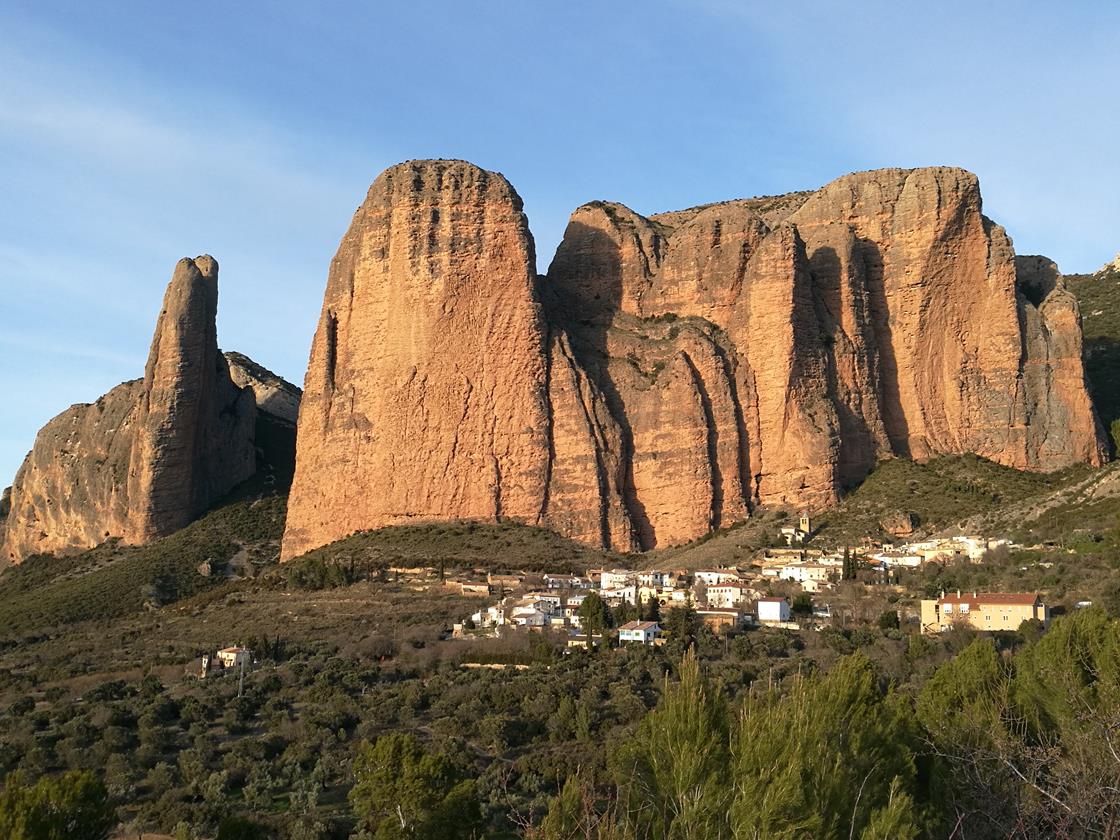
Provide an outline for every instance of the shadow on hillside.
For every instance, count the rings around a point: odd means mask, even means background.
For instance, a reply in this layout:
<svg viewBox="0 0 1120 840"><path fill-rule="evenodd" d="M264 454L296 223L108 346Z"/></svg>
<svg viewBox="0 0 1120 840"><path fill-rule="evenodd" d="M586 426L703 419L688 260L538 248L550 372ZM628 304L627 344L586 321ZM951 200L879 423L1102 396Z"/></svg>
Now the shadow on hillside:
<svg viewBox="0 0 1120 840"><path fill-rule="evenodd" d="M1084 341L1084 366L1091 396L1105 430L1109 433L1114 422L1120 420L1120 341L1107 337L1097 337ZM1110 433L1108 437L1112 458L1117 456L1115 441Z"/></svg>

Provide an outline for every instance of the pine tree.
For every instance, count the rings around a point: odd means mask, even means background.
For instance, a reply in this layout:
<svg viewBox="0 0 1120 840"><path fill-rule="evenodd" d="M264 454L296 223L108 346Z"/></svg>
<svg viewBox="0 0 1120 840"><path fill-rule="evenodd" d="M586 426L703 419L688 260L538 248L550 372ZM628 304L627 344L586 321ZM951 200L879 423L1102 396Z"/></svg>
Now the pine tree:
<svg viewBox="0 0 1120 840"><path fill-rule="evenodd" d="M734 778L737 794L731 808L731 825L736 837L798 838L809 837L831 840L860 836L874 824L906 826L919 820L910 795L916 786L916 756L922 742L908 704L902 696L882 692L875 668L865 656L858 654L843 659L826 675L799 681L790 692L778 698L776 691L748 699L741 716L735 754Z"/></svg>
<svg viewBox="0 0 1120 840"><path fill-rule="evenodd" d="M577 614L580 619L580 626L585 634L588 651L593 650L593 635L602 633L610 624L610 612L606 604L596 592L593 591L587 594L577 610Z"/></svg>
<svg viewBox="0 0 1120 840"><path fill-rule="evenodd" d="M695 609L689 602L679 607L670 608L666 613L664 626L671 640L683 649L689 647L695 643L697 633L699 632L700 622Z"/></svg>
<svg viewBox="0 0 1120 840"><path fill-rule="evenodd" d="M732 789L727 776L729 758L729 721L725 702L701 675L699 662L691 650L682 659L679 682L667 682L660 703L643 721L633 739L613 758L615 777L623 793L620 817L634 835L652 840L675 838L702 838L716 840L728 837L727 811Z"/></svg>
<svg viewBox="0 0 1120 840"><path fill-rule="evenodd" d="M407 837L426 840L449 840L470 838L476 835L483 822L473 781L462 778L445 755L428 753L414 735L397 732L383 736L373 744L367 742L360 745L353 766L355 783L349 795L350 804L365 826L379 837Z"/></svg>

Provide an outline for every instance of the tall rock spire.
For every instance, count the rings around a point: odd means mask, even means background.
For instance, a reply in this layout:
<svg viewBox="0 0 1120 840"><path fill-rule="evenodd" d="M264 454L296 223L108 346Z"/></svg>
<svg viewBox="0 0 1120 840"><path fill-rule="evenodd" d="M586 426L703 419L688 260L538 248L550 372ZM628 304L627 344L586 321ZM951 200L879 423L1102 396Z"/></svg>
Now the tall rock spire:
<svg viewBox="0 0 1120 840"><path fill-rule="evenodd" d="M216 331L218 264L211 256L179 260L167 289L146 364L143 390L138 407L129 474L129 496L134 517L128 541L143 542L172 532L189 523L236 484L252 475L255 466L254 431L254 398L251 390L238 388L230 378L226 359L218 350Z"/></svg>
<svg viewBox="0 0 1120 840"><path fill-rule="evenodd" d="M40 431L12 486L9 514L4 522L4 556L15 563L30 555L90 547L115 536L129 543L142 543L182 528L255 470L254 426L256 409L252 390L232 383L225 357L218 351L215 326L218 265L211 256L180 260L165 295L143 379L124 383L92 403L75 405L53 419Z"/></svg>

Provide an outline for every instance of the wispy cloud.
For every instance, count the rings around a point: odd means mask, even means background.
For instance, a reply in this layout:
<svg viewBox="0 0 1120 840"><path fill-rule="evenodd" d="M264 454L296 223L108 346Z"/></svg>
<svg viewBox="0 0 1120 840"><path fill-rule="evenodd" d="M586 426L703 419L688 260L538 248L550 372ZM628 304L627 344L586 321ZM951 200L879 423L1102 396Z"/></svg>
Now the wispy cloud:
<svg viewBox="0 0 1120 840"><path fill-rule="evenodd" d="M142 355L118 352L112 349L83 342L78 343L56 336L41 332L16 333L6 330L0 336L0 347L24 353L64 357L69 360L80 360L104 362L134 370L137 377L142 374L145 357Z"/></svg>
<svg viewBox="0 0 1120 840"><path fill-rule="evenodd" d="M90 400L119 381L140 375L165 284L178 257L210 251L223 263L223 346L260 350L263 361L293 376L302 370L321 290L322 268L360 192L341 172L354 164L346 149L324 150L323 141L211 91L167 91L129 68L84 53L80 43L70 42L71 49L40 49L34 31L26 37L4 37L0 65L0 182L5 183L5 202L0 207L0 283L5 299L0 309L0 351L25 363L0 366L0 391L14 398L0 401L0 424L5 438L23 442L0 451L0 487L15 470L39 426L75 400ZM274 301L257 308L255 299L286 298L289 318L306 312L306 326L257 321L257 312L275 310Z"/></svg>

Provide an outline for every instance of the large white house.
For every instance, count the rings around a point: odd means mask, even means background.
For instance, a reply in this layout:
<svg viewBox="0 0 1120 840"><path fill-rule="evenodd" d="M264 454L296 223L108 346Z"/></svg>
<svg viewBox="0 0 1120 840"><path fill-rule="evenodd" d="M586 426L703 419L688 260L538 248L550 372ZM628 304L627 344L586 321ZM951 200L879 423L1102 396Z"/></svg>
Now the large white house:
<svg viewBox="0 0 1120 840"><path fill-rule="evenodd" d="M672 572L657 570L651 570L639 574L637 579L639 586L651 588L664 587L671 587L675 585L676 575Z"/></svg>
<svg viewBox="0 0 1120 840"><path fill-rule="evenodd" d="M548 605L542 602L528 601L519 604L513 607L508 616L509 623L523 627L543 627L549 624L549 619L551 611Z"/></svg>
<svg viewBox="0 0 1120 840"><path fill-rule="evenodd" d="M661 629L657 622L650 621L632 621L622 625L618 629L620 643L639 643L647 645L654 645L661 635Z"/></svg>
<svg viewBox="0 0 1120 840"><path fill-rule="evenodd" d="M830 574L836 573L834 568L820 563L800 562L787 565L781 568L779 574L779 579L803 583L807 581L815 581L820 582L827 581Z"/></svg>
<svg viewBox="0 0 1120 840"><path fill-rule="evenodd" d="M899 566L904 567L915 567L920 566L926 561L924 556L916 552L904 549L893 549L879 552L869 555L869 558L887 567Z"/></svg>
<svg viewBox="0 0 1120 840"><path fill-rule="evenodd" d="M635 579L635 573L625 570L614 569L616 570L604 571L600 574L599 585L602 590L611 590L625 587Z"/></svg>
<svg viewBox="0 0 1120 840"><path fill-rule="evenodd" d="M708 587L726 582L738 582L740 579L739 573L734 570L703 570L694 572L693 576L695 583L702 583Z"/></svg>
<svg viewBox="0 0 1120 840"><path fill-rule="evenodd" d="M709 586L705 589L708 607L717 608L736 608L752 597L753 590L739 583L732 583L728 582Z"/></svg>
<svg viewBox="0 0 1120 840"><path fill-rule="evenodd" d="M233 668L251 665L251 653L249 649L238 646L233 646L222 649L217 652L217 658L223 667L228 668Z"/></svg>
<svg viewBox="0 0 1120 840"><path fill-rule="evenodd" d="M756 605L757 620L760 624L789 622L791 615L789 602L784 598L763 598L757 600Z"/></svg>
<svg viewBox="0 0 1120 840"><path fill-rule="evenodd" d="M602 599L612 605L624 602L637 605L637 587L633 585L614 588L603 588L600 592Z"/></svg>
<svg viewBox="0 0 1120 840"><path fill-rule="evenodd" d="M523 598L527 600L531 600L537 603L542 610L549 612L559 610L564 599L562 595L553 591L535 591L526 593Z"/></svg>

